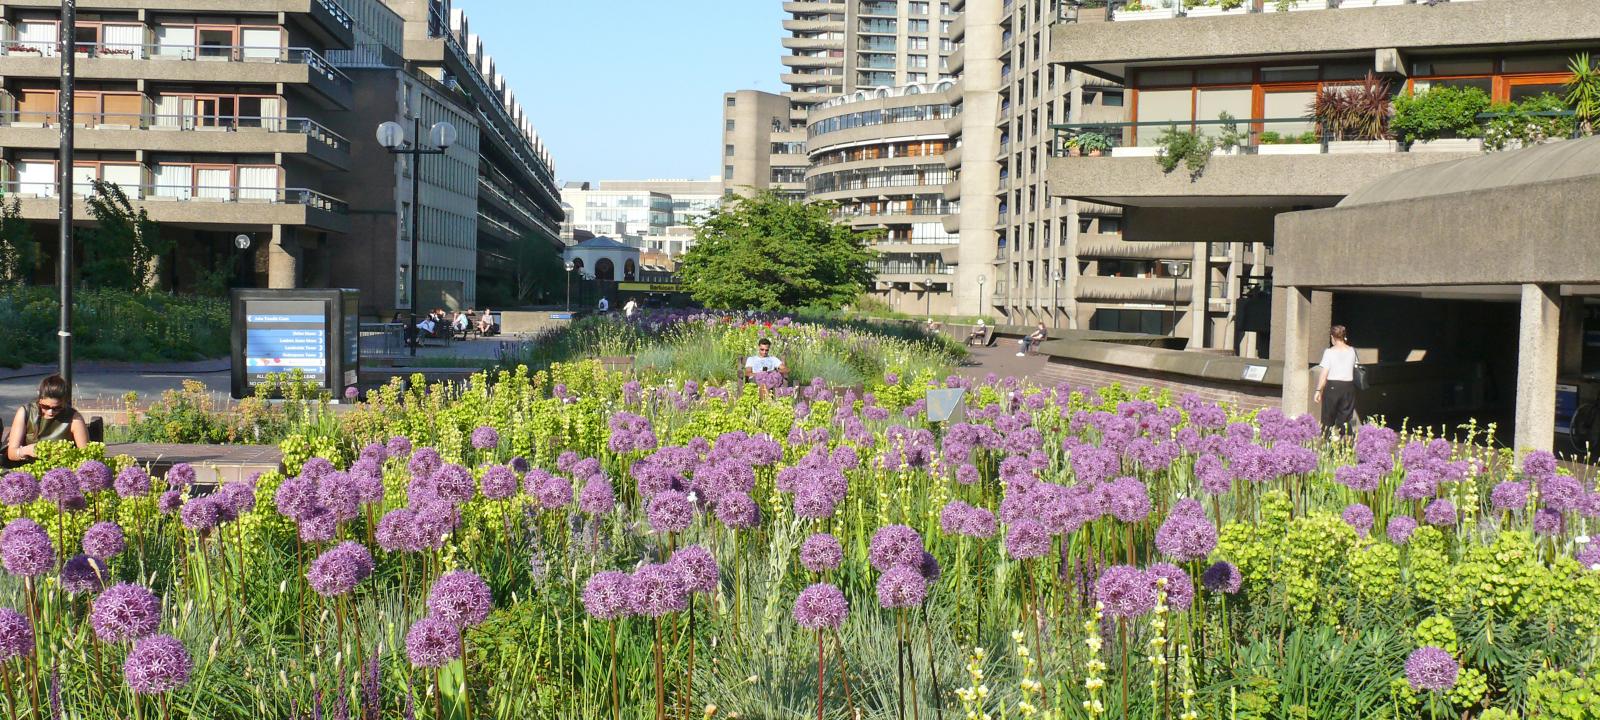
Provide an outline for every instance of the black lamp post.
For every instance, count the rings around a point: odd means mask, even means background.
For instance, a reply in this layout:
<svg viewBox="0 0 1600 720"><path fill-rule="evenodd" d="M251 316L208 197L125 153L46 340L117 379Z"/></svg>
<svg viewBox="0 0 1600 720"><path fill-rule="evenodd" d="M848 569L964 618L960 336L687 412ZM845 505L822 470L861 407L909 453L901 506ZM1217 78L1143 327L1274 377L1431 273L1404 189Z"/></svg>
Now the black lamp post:
<svg viewBox="0 0 1600 720"><path fill-rule="evenodd" d="M566 311L571 313L571 286L572 274L575 268L575 264L569 260L564 263L566 279Z"/></svg>
<svg viewBox="0 0 1600 720"><path fill-rule="evenodd" d="M924 282L925 286L925 314L931 319L931 298L933 290L933 284L934 282L932 278L925 278Z"/></svg>
<svg viewBox="0 0 1600 720"><path fill-rule="evenodd" d="M383 123L377 129L377 141L392 154L411 156L412 198L409 221L410 229L410 267L408 275L410 307L409 333L417 333L417 307L419 303L420 268L419 260L420 170L420 158L424 155L444 154L457 138L457 132L451 123L442 121L433 125L430 130L431 147L420 145L421 119L418 115L414 120L413 132L410 140L406 139L402 126L392 121ZM410 354L416 356L419 339L411 343Z"/></svg>
<svg viewBox="0 0 1600 720"><path fill-rule="evenodd" d="M1063 279L1063 273L1058 269L1052 272L1052 279L1054 298L1052 309L1052 314L1055 320L1055 328L1060 329L1060 321L1061 309L1059 296L1060 284Z"/></svg>
<svg viewBox="0 0 1600 720"><path fill-rule="evenodd" d="M72 290L74 158L75 90L75 44L76 0L62 0L58 49L60 56L60 88L57 120L60 128L60 143L58 169L58 220L59 224L58 277L60 303L58 337L58 372L66 382L70 398L72 387L72 310L73 294Z"/></svg>

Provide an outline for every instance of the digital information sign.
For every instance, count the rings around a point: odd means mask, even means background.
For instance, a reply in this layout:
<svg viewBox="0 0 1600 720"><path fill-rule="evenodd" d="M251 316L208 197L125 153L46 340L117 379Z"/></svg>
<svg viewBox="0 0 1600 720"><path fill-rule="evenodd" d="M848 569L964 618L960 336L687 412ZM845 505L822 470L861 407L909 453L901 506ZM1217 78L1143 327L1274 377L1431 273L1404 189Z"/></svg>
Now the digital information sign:
<svg viewBox="0 0 1600 720"><path fill-rule="evenodd" d="M245 300L245 373L247 382L252 385L264 382L269 374L291 372L298 369L319 385L325 385L328 362L328 327L325 302L300 300Z"/></svg>

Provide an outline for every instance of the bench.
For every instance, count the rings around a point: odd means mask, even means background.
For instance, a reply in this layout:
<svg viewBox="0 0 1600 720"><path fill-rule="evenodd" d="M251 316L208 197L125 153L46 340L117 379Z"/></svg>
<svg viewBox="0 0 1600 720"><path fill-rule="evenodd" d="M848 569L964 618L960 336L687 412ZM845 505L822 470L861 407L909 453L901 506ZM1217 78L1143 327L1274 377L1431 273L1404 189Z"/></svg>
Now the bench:
<svg viewBox="0 0 1600 720"><path fill-rule="evenodd" d="M992 346L995 340L995 335L993 326L986 325L979 328L975 328L968 335L964 342L965 345L972 346L987 347Z"/></svg>

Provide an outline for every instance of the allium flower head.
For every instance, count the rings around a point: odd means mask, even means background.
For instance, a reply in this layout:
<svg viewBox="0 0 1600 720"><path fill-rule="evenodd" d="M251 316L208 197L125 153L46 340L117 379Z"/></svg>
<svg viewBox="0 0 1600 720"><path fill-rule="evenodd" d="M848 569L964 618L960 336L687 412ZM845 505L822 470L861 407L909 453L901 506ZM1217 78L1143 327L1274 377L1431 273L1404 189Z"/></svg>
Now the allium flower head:
<svg viewBox="0 0 1600 720"><path fill-rule="evenodd" d="M1166 583L1163 589L1167 596L1167 606L1176 611L1186 611L1192 604L1194 593L1194 589L1192 581L1185 571L1170 563L1153 563L1146 571L1146 576L1153 585L1158 578L1164 578Z"/></svg>
<svg viewBox="0 0 1600 720"><path fill-rule="evenodd" d="M719 521L730 528L747 528L759 526L761 519L761 514L759 508L752 498L746 493L741 491L731 491L720 496L717 501L715 513Z"/></svg>
<svg viewBox="0 0 1600 720"><path fill-rule="evenodd" d="M1424 510L1424 520L1431 525L1443 527L1454 526L1457 520L1457 512L1453 503L1449 499L1439 498L1429 503Z"/></svg>
<svg viewBox="0 0 1600 720"><path fill-rule="evenodd" d="M30 503L39 498L40 492L39 484L32 474L20 471L6 473L0 479L0 502L8 506L16 506Z"/></svg>
<svg viewBox="0 0 1600 720"><path fill-rule="evenodd" d="M221 515L217 503L217 498L213 495L208 495L191 499L182 506L180 517L183 525L190 530L204 534L217 526L220 521Z"/></svg>
<svg viewBox="0 0 1600 720"><path fill-rule="evenodd" d="M170 515L179 511L182 507L184 503L182 490L173 489L165 491L158 497L157 504L157 508L159 512L165 515Z"/></svg>
<svg viewBox="0 0 1600 720"><path fill-rule="evenodd" d="M919 545L917 563L892 567L882 573L877 584L877 595L881 608L888 609L914 608L920 606L927 596L927 581L918 569L921 563L921 549Z"/></svg>
<svg viewBox="0 0 1600 720"><path fill-rule="evenodd" d="M1533 526L1536 533L1540 535L1551 536L1560 535L1564 528L1564 516L1559 512L1550 508L1540 508L1535 513L1533 519Z"/></svg>
<svg viewBox="0 0 1600 720"><path fill-rule="evenodd" d="M491 500L505 500L515 495L518 489L518 479L515 473L508 467L501 465L493 465L486 470L480 480L481 489L484 497Z"/></svg>
<svg viewBox="0 0 1600 720"><path fill-rule="evenodd" d="M67 561L63 566L59 576L63 588L68 592L73 594L98 592L103 586L105 579L109 577L109 572L103 561L86 555L76 555Z"/></svg>
<svg viewBox="0 0 1600 720"><path fill-rule="evenodd" d="M1011 524L1005 537L1005 548L1009 556L1014 559L1023 560L1040 557L1050 552L1051 536L1044 526L1035 521L1025 519Z"/></svg>
<svg viewBox="0 0 1600 720"><path fill-rule="evenodd" d="M874 568L882 572L898 567L917 567L922 561L923 541L919 534L911 528L903 525L887 525L877 530L871 540L869 547L869 561Z"/></svg>
<svg viewBox="0 0 1600 720"><path fill-rule="evenodd" d="M1144 483L1132 477L1123 477L1105 486L1107 503L1110 513L1120 521L1130 523L1141 521L1149 515L1152 509L1152 505L1147 488Z"/></svg>
<svg viewBox="0 0 1600 720"><path fill-rule="evenodd" d="M443 462L437 450L430 447L423 447L411 453L407 466L409 473L415 478L429 479L442 467Z"/></svg>
<svg viewBox="0 0 1600 720"><path fill-rule="evenodd" d="M604 515L612 512L616 505L615 501L614 488L610 480L604 474L597 474L589 478L579 495L578 502L579 511L592 515Z"/></svg>
<svg viewBox="0 0 1600 720"><path fill-rule="evenodd" d="M698 545L690 545L676 551L671 557L668 564L677 569L683 576L689 593L712 594L716 592L720 582L720 569L715 559L708 550Z"/></svg>
<svg viewBox="0 0 1600 720"><path fill-rule="evenodd" d="M682 574L677 570L665 564L647 564L637 569L631 577L628 586L630 611L635 614L656 618L672 613L687 610L689 601L689 592Z"/></svg>
<svg viewBox="0 0 1600 720"><path fill-rule="evenodd" d="M1397 545L1405 545L1412 533L1417 528L1417 522L1409 516L1395 516L1390 519L1386 528L1386 533L1391 542Z"/></svg>
<svg viewBox="0 0 1600 720"><path fill-rule="evenodd" d="M298 521L312 514L318 503L318 486L316 480L299 476L286 479L280 483L274 494L274 502L278 512L289 519Z"/></svg>
<svg viewBox="0 0 1600 720"><path fill-rule="evenodd" d="M1158 529L1155 540L1158 550L1165 555L1183 561L1205 559L1217 545L1218 537L1215 527L1205 518L1202 509L1197 515L1193 509L1175 506L1168 518Z"/></svg>
<svg viewBox="0 0 1600 720"><path fill-rule="evenodd" d="M20 577L33 577L47 573L54 569L56 557L52 543L46 531L31 519L17 518L6 524L0 535L0 562L8 573Z"/></svg>
<svg viewBox="0 0 1600 720"><path fill-rule="evenodd" d="M453 571L444 574L435 582L427 601L431 616L460 627L469 627L479 625L487 619L492 605L491 593L486 583L475 573L468 571Z"/></svg>
<svg viewBox="0 0 1600 720"><path fill-rule="evenodd" d="M84 533L82 541L82 548L85 555L104 560L121 554L126 548L125 536L122 529L117 523L109 521L103 521L90 526Z"/></svg>
<svg viewBox="0 0 1600 720"><path fill-rule="evenodd" d="M686 531L693 521L694 509L686 494L673 490L663 490L650 498L647 508L647 519L653 530L659 533L672 533Z"/></svg>
<svg viewBox="0 0 1600 720"><path fill-rule="evenodd" d="M105 590L91 602L90 623L97 638L103 642L114 643L139 639L154 633L159 626L161 618L161 604L154 594L144 587L128 583L122 583Z"/></svg>
<svg viewBox="0 0 1600 720"><path fill-rule="evenodd" d="M1229 562L1221 561L1210 566L1202 573L1201 582L1206 589L1215 592L1222 592L1226 594L1235 594L1241 589L1243 580L1242 574L1236 566Z"/></svg>
<svg viewBox="0 0 1600 720"><path fill-rule="evenodd" d="M1582 566L1592 571L1600 571L1600 542L1592 542L1588 544L1581 545L1574 555L1576 561Z"/></svg>
<svg viewBox="0 0 1600 720"><path fill-rule="evenodd" d="M186 487L194 483L197 477L196 472L192 466L186 463L178 463L170 468L164 477L170 488L176 488ZM309 460L306 465L312 465Z"/></svg>
<svg viewBox="0 0 1600 720"><path fill-rule="evenodd" d="M12 659L31 656L35 649L35 637L31 624L25 615L11 608L0 608L0 663L5 663Z"/></svg>
<svg viewBox="0 0 1600 720"><path fill-rule="evenodd" d="M113 482L113 487L117 495L124 499L146 495L150 492L151 482L148 473L141 467L135 465L127 467L118 474Z"/></svg>
<svg viewBox="0 0 1600 720"><path fill-rule="evenodd" d="M492 449L498 446L500 438L496 429L490 426L480 426L473 431L470 438L471 445L476 449L481 450L485 450Z"/></svg>
<svg viewBox="0 0 1600 720"><path fill-rule="evenodd" d="M800 557L802 565L812 572L821 573L837 569L842 562L843 552L841 544L833 535L825 533L816 533L807 538L800 548Z"/></svg>
<svg viewBox="0 0 1600 720"><path fill-rule="evenodd" d="M138 640L127 656L124 666L124 676L129 687L135 694L148 695L164 693L182 687L188 683L192 662L188 653L181 643L173 637L165 635L152 635Z"/></svg>
<svg viewBox="0 0 1600 720"><path fill-rule="evenodd" d="M416 536L416 512L406 508L399 508L386 513L379 521L375 534L375 541L382 550L389 552L409 551L414 552L422 549L422 544Z"/></svg>
<svg viewBox="0 0 1600 720"><path fill-rule="evenodd" d="M1539 481L1538 486L1540 497L1544 504L1553 509L1562 512L1580 511L1586 498L1586 493L1581 482L1570 476L1553 474Z"/></svg>
<svg viewBox="0 0 1600 720"><path fill-rule="evenodd" d="M385 445L386 452L389 457L403 459L409 457L412 451L412 444L409 438L405 436L394 436L389 439Z"/></svg>
<svg viewBox="0 0 1600 720"><path fill-rule="evenodd" d="M592 576L585 585L582 596L582 601L589 615L599 620L615 620L628 614L628 586L630 579L627 574L619 571L603 571Z"/></svg>
<svg viewBox="0 0 1600 720"><path fill-rule="evenodd" d="M111 488L113 479L110 469L103 463L93 459L82 462L77 471L77 475L81 491L86 494L104 491Z"/></svg>
<svg viewBox="0 0 1600 720"><path fill-rule="evenodd" d="M1130 566L1119 565L1107 568L1100 574L1096 587L1096 598L1105 608L1106 616L1119 619L1129 619L1141 616L1153 609L1155 601L1154 585L1150 577L1138 569Z"/></svg>
<svg viewBox="0 0 1600 720"><path fill-rule="evenodd" d="M1410 687L1415 691L1444 691L1454 687L1460 667L1449 653L1442 649L1432 646L1425 646L1413 652L1405 662L1405 674Z"/></svg>
<svg viewBox="0 0 1600 720"><path fill-rule="evenodd" d="M459 655L460 629L456 626L433 617L425 617L412 625L406 636L406 656L414 668L439 668L449 663Z"/></svg>
<svg viewBox="0 0 1600 720"><path fill-rule="evenodd" d="M64 507L82 498L82 492L77 475L73 471L63 468L56 468L45 473L39 481L40 496L45 500L55 504L59 507Z"/></svg>
<svg viewBox="0 0 1600 720"><path fill-rule="evenodd" d="M848 605L841 591L835 586L825 583L817 583L808 587L798 595L793 611L793 617L800 626L812 630L830 629L837 630L846 618L848 613Z"/></svg>
<svg viewBox="0 0 1600 720"><path fill-rule="evenodd" d="M1364 538L1370 533L1375 521L1373 511L1363 503L1352 503L1345 508L1342 513L1342 520L1357 532L1358 536Z"/></svg>
<svg viewBox="0 0 1600 720"><path fill-rule="evenodd" d="M455 504L460 504L470 501L476 493L476 484L471 474L466 468L453 464L446 464L431 476L435 492L440 498Z"/></svg>
<svg viewBox="0 0 1600 720"><path fill-rule="evenodd" d="M315 592L325 597L335 597L348 593L373 572L374 564L369 550L359 542L346 541L325 552L313 561L306 575L309 584Z"/></svg>
<svg viewBox="0 0 1600 720"><path fill-rule="evenodd" d="M1525 476L1540 481L1555 477L1558 465L1555 456L1547 451L1534 451L1525 456L1522 469Z"/></svg>
<svg viewBox="0 0 1600 720"><path fill-rule="evenodd" d="M1498 483L1490 492L1490 504L1495 510L1506 511L1516 511L1522 509L1526 506L1529 486L1525 483L1510 481Z"/></svg>

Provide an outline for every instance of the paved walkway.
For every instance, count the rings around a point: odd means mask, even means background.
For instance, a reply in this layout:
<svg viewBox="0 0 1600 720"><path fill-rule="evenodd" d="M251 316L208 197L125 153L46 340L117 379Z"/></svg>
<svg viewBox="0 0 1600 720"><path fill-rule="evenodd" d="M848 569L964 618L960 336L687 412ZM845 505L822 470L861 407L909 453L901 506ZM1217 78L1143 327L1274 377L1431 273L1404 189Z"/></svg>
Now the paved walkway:
<svg viewBox="0 0 1600 720"><path fill-rule="evenodd" d="M994 347L976 348L968 348L969 356L967 363L957 369L958 374L980 380L991 372L1001 378L1012 376L1024 379L1037 376L1047 363L1047 357L1041 354L1031 354L1025 357L1017 357L1016 353L1019 348L1015 339L999 338Z"/></svg>

